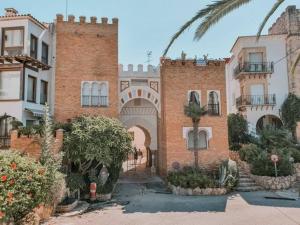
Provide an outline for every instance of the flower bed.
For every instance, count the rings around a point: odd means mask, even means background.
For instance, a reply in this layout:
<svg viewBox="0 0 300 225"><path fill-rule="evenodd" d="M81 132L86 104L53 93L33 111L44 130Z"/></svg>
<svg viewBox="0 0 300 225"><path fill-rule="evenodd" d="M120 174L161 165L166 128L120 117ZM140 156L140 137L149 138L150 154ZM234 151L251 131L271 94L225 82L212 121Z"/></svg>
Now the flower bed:
<svg viewBox="0 0 300 225"><path fill-rule="evenodd" d="M177 195L188 196L197 196L212 195L216 196L220 195L224 195L227 193L227 189L225 188L200 188L198 187L193 189L191 188L185 188L178 186L177 187L169 183L169 185L168 185L171 190L173 194Z"/></svg>
<svg viewBox="0 0 300 225"><path fill-rule="evenodd" d="M287 176L275 177L264 176L250 175L250 176L255 182L257 184L268 190L274 190L287 189L289 188L295 183L296 179L296 175Z"/></svg>

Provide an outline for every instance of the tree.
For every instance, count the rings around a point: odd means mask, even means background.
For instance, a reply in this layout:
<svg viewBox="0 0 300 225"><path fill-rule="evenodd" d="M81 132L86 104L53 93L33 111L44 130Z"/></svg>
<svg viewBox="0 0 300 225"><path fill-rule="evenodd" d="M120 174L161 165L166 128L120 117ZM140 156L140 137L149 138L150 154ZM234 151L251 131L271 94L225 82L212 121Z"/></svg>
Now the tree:
<svg viewBox="0 0 300 225"><path fill-rule="evenodd" d="M207 5L204 9L199 10L194 17L193 17L182 26L177 33L174 34L164 52L163 56L166 56L170 48L178 37L180 37L191 25L200 20L203 19L199 26L197 28L195 32L194 39L198 41L202 38L209 29L225 16L244 5L249 3L254 0L217 0L212 3ZM257 39L259 39L263 29L269 19L274 13L278 8L286 0L276 0L274 4L268 13L265 17L258 30L257 35ZM300 53L294 63L291 70L292 74L294 74L296 66L300 60Z"/></svg>
<svg viewBox="0 0 300 225"><path fill-rule="evenodd" d="M230 149L233 150L239 150L242 144L248 143L249 139L248 130L248 124L244 117L242 115L238 114L232 114L228 115L228 134Z"/></svg>
<svg viewBox="0 0 300 225"><path fill-rule="evenodd" d="M65 159L72 167L72 173L78 174L89 184L92 180L96 182L95 175L99 178L99 173L103 166L107 167L109 174L107 188L112 188L112 184L114 184L118 178L122 166L122 162L127 158L127 155L132 149L131 143L132 139L130 135L118 120L100 116L81 116L73 120L70 127L70 131L65 133L64 144L63 148L65 153ZM97 191L99 185L97 185Z"/></svg>
<svg viewBox="0 0 300 225"><path fill-rule="evenodd" d="M192 119L193 127L193 148L194 156L195 166L197 169L199 165L198 160L198 153L199 149L198 144L198 129L201 117L207 113L206 107L205 106L201 107L200 104L195 103L197 102L189 102L189 104L185 106L184 107L184 112L186 116Z"/></svg>
<svg viewBox="0 0 300 225"><path fill-rule="evenodd" d="M300 121L300 98L293 94L289 94L289 95L285 101L284 102L281 108L282 116L281 116L285 127L292 133L295 139L296 139L296 132L297 122Z"/></svg>

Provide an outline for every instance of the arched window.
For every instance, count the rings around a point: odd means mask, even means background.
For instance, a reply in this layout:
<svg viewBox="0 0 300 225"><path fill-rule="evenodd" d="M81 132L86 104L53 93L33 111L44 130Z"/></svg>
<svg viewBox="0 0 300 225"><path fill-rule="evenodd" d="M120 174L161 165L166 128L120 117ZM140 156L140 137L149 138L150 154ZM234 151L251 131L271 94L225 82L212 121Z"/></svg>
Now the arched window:
<svg viewBox="0 0 300 225"><path fill-rule="evenodd" d="M82 106L89 106L90 104L90 84L88 82L84 82L82 85Z"/></svg>
<svg viewBox="0 0 300 225"><path fill-rule="evenodd" d="M206 149L208 148L207 133L206 131L202 130L198 132L198 137L196 149ZM193 150L194 148L194 137L193 130L192 130L188 132L188 141L187 139L188 144L188 148L189 150Z"/></svg>
<svg viewBox="0 0 300 225"><path fill-rule="evenodd" d="M95 82L92 83L91 96L91 105L94 106L99 106L100 104L100 87L99 83Z"/></svg>
<svg viewBox="0 0 300 225"><path fill-rule="evenodd" d="M203 130L202 130L198 133L199 135L199 139L198 137L199 143L199 148L202 149L207 149L208 145L207 147L207 132Z"/></svg>
<svg viewBox="0 0 300 225"><path fill-rule="evenodd" d="M108 104L108 90L107 85L106 83L102 83L100 87L100 105L103 106L107 106Z"/></svg>
<svg viewBox="0 0 300 225"><path fill-rule="evenodd" d="M196 91L191 91L189 94L189 103L195 103L199 105L200 105L200 96L198 92Z"/></svg>
<svg viewBox="0 0 300 225"><path fill-rule="evenodd" d="M209 94L208 99L209 97L208 102L208 111L210 115L219 115L220 113L219 96L217 92L215 91L210 91Z"/></svg>

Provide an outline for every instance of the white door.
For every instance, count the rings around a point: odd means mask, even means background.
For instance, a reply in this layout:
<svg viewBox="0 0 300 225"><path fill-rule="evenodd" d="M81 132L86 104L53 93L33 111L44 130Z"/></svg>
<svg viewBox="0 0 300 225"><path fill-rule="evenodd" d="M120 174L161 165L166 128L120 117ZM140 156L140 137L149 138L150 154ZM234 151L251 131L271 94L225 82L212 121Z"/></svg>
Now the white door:
<svg viewBox="0 0 300 225"><path fill-rule="evenodd" d="M252 105L263 105L264 103L264 86L261 84L254 84L256 85L251 85L250 89L251 97L251 101Z"/></svg>

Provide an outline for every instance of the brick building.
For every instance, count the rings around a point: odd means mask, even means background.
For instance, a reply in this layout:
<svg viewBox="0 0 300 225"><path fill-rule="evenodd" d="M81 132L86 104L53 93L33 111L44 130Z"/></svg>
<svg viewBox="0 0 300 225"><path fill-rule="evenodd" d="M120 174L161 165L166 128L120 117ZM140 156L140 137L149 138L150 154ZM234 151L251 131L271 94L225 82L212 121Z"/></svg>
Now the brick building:
<svg viewBox="0 0 300 225"><path fill-rule="evenodd" d="M170 170L175 162L179 163L181 167L185 165L193 165L194 159L193 151L189 150L191 145L190 141L192 138L192 121L184 113L184 105L188 104L192 95L196 95L201 106L206 106L209 113L201 118L199 126L199 145L203 148L199 152L199 166L209 167L214 165L224 158L228 158L227 117L226 103L225 70L225 61L211 61L198 63L193 60L181 60L161 59L161 87L162 91L161 100L162 107L161 118L161 144L159 154L159 166L161 174L165 174L169 170Z"/></svg>
<svg viewBox="0 0 300 225"><path fill-rule="evenodd" d="M71 14L65 22L62 15L57 15L56 23L56 53L55 92L54 116L57 121L65 121L82 114L101 115L112 117L118 117L118 23L118 19L114 18L110 24L107 18L102 18L98 24L96 17L91 17L89 23L82 15L77 22Z"/></svg>

